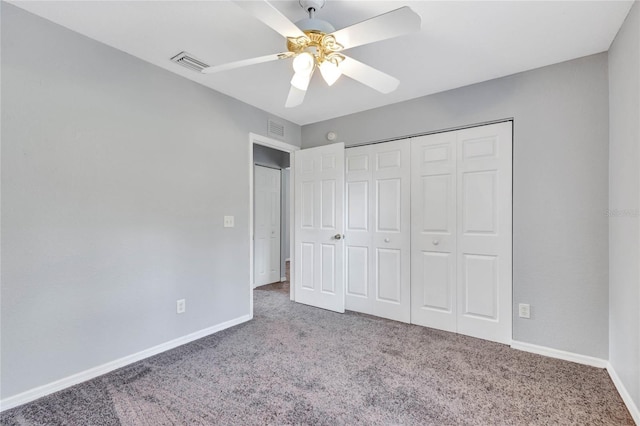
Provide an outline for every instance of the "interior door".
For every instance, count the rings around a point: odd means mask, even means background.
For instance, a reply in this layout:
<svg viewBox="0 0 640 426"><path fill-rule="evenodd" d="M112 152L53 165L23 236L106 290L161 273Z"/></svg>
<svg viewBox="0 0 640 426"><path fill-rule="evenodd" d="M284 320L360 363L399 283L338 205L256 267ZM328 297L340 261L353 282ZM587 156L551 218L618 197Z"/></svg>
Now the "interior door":
<svg viewBox="0 0 640 426"><path fill-rule="evenodd" d="M457 261L458 279L458 332L484 339L510 344L512 336L512 135L512 122L497 124L466 129L457 132L458 257Z"/></svg>
<svg viewBox="0 0 640 426"><path fill-rule="evenodd" d="M457 328L456 311L456 221L456 132L447 132L414 138L411 142L412 172L411 198L412 210L411 270L411 323L456 332Z"/></svg>
<svg viewBox="0 0 640 426"><path fill-rule="evenodd" d="M254 287L277 282L281 280L280 261L281 218L280 214L281 200L281 170L255 165L254 171Z"/></svg>
<svg viewBox="0 0 640 426"><path fill-rule="evenodd" d="M343 263L344 251L343 235L344 207L344 143L339 143L298 151L294 155L294 208L295 250L294 269L295 301L338 312L344 312L345 307L344 290L344 267Z"/></svg>
<svg viewBox="0 0 640 426"><path fill-rule="evenodd" d="M404 322L410 322L410 140L404 140L346 149L346 242L346 309Z"/></svg>

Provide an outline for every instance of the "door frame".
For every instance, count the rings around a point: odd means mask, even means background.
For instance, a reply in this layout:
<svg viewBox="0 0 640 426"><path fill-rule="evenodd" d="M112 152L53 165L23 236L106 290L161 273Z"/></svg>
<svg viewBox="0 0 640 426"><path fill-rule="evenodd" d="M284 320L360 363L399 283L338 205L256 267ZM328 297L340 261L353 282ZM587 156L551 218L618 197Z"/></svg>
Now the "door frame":
<svg viewBox="0 0 640 426"><path fill-rule="evenodd" d="M253 148L254 144L267 147L290 154L290 168L289 191L290 199L289 208L293 214L294 202L294 168L293 153L301 149L301 147L297 146L278 140L254 133L249 133L248 159L249 171L249 245L250 249L249 256L250 264L249 270L250 274L249 279L249 284L250 314L253 319L253 303L254 261L254 167ZM293 279L294 247L293 237L294 233L294 221L290 221L290 299L294 301L294 283Z"/></svg>

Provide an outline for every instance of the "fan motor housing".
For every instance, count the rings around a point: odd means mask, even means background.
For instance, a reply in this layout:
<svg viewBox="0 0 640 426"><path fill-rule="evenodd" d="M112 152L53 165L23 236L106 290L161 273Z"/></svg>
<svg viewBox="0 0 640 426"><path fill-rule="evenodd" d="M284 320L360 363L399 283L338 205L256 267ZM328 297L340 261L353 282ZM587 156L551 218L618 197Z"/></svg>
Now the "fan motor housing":
<svg viewBox="0 0 640 426"><path fill-rule="evenodd" d="M338 52L344 48L338 43L333 35L318 31L312 30L304 30L306 37L291 38L287 38L287 49L297 55L303 52L308 52L312 53L318 66L326 60L337 65L346 58Z"/></svg>

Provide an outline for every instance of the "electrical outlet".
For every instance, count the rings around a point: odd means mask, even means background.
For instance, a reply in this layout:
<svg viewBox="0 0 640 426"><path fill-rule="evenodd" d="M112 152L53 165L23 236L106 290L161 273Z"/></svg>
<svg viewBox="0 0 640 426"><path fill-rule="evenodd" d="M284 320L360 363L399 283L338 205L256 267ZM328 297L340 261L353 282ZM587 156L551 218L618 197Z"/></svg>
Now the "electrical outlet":
<svg viewBox="0 0 640 426"><path fill-rule="evenodd" d="M224 227L234 227L234 216L224 216L224 222L223 220Z"/></svg>
<svg viewBox="0 0 640 426"><path fill-rule="evenodd" d="M179 314L184 313L186 310L186 303L185 299L179 299L181 300L177 300L176 309L176 313Z"/></svg>
<svg viewBox="0 0 640 426"><path fill-rule="evenodd" d="M520 305L519 303L519 317L522 318L530 318L530 305L521 303Z"/></svg>

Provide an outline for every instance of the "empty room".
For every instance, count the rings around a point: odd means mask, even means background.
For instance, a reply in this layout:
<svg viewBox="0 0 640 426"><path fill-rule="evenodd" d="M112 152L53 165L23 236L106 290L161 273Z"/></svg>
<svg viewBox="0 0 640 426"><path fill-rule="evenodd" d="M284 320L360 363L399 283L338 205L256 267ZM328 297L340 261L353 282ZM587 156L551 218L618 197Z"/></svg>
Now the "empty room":
<svg viewBox="0 0 640 426"><path fill-rule="evenodd" d="M640 0L506 1L232 0L204 1L0 1L0 175L0 425L328 424L423 425L639 425L640 421Z"/></svg>

